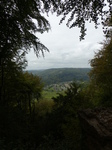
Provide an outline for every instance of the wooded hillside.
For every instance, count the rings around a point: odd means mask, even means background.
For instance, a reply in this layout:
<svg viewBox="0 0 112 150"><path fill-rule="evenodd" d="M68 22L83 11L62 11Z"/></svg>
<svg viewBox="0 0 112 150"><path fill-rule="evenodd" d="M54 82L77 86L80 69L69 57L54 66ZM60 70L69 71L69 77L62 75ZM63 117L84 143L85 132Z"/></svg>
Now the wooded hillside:
<svg viewBox="0 0 112 150"><path fill-rule="evenodd" d="M43 81L46 85L58 83L63 82L75 81L83 80L84 81L88 81L89 79L88 74L91 69L89 68L55 68L57 69L53 69L39 70L29 70L28 72L35 74L41 77Z"/></svg>

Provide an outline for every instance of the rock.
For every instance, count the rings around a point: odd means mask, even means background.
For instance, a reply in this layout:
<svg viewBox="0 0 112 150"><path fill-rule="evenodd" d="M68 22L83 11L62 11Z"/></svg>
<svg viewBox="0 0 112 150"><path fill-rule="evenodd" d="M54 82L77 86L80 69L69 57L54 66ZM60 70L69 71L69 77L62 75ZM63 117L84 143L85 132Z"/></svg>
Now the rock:
<svg viewBox="0 0 112 150"><path fill-rule="evenodd" d="M79 112L79 117L82 130L82 149L87 150L112 150L112 109L98 108L93 110L92 109L88 109L80 111Z"/></svg>

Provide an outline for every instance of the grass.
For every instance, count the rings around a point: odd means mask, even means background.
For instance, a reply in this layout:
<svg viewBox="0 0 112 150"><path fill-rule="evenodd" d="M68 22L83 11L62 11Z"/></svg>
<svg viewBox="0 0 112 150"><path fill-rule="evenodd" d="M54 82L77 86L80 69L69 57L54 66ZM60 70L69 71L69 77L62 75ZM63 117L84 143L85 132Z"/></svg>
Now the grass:
<svg viewBox="0 0 112 150"><path fill-rule="evenodd" d="M53 98L51 97L57 97L58 95L59 94L55 91L48 91L44 90L42 93L42 99L46 99L49 100Z"/></svg>

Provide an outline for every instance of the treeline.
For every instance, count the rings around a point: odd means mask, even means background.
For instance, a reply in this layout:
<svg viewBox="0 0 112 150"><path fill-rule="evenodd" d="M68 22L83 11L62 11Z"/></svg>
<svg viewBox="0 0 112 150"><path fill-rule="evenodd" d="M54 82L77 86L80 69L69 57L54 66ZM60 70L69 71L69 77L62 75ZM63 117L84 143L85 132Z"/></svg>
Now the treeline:
<svg viewBox="0 0 112 150"><path fill-rule="evenodd" d="M56 68L58 69L54 69L40 70L41 71L35 70L29 70L27 71L33 74L35 74L41 77L43 82L46 84L44 85L56 84L62 82L78 81L89 81L89 78L88 73L89 73L91 69L89 68Z"/></svg>

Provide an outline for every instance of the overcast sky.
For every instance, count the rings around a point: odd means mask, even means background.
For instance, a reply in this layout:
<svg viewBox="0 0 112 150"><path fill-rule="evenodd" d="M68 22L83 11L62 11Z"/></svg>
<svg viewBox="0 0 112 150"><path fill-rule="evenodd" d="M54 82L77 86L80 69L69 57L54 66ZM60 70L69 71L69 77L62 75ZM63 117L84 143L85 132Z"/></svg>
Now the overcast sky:
<svg viewBox="0 0 112 150"><path fill-rule="evenodd" d="M47 18L49 21L51 26L51 30L47 33L41 34L37 33L37 36L40 40L50 51L51 52L45 52L45 57L43 58L41 54L40 56L42 57L37 58L32 49L28 56L27 54L28 65L26 69L31 69L35 70L40 69L59 68L64 68L68 67L75 68L85 68L90 67L89 60L91 60L93 57L94 59L94 52L98 52L96 51L99 50L101 46L99 43L103 41L104 39L103 31L101 26L97 29L94 28L94 24L87 23L86 28L87 26L87 35L85 36L85 40L81 41L79 39L80 34L80 30L78 28L74 28L70 29L66 26L66 22L63 22L60 26L59 24L60 18L59 18L54 15L49 15L49 17Z"/></svg>

